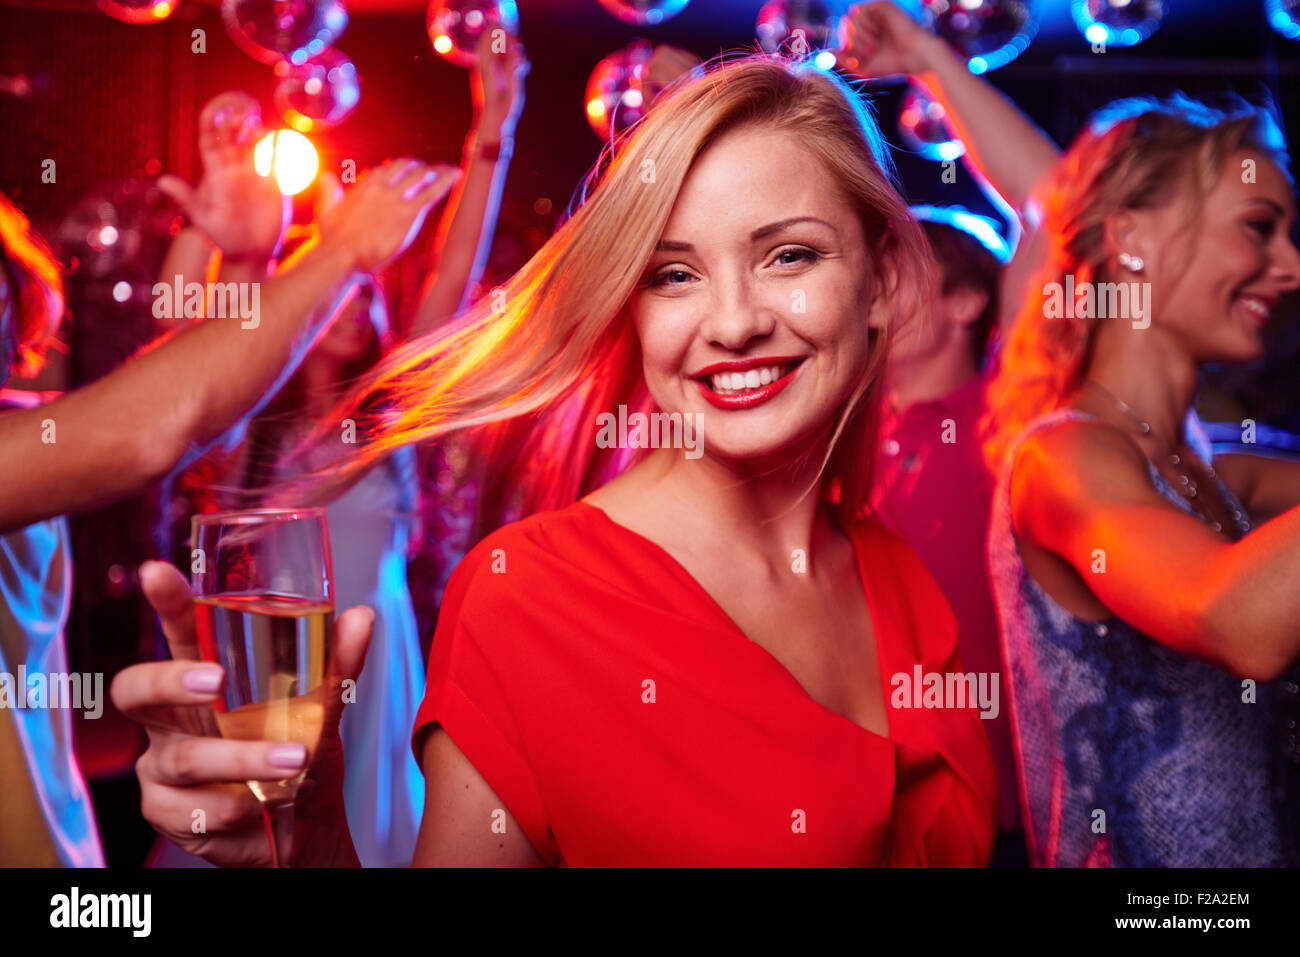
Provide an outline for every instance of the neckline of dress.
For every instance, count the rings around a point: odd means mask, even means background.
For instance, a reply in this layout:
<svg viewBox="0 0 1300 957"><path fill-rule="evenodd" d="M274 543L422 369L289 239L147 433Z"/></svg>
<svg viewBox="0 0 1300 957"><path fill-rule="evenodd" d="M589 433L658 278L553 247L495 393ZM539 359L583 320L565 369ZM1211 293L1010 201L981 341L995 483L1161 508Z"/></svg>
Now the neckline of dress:
<svg viewBox="0 0 1300 957"><path fill-rule="evenodd" d="M880 639L881 631L877 617L878 597L863 571L861 547L858 535L850 529L845 529L854 551L855 565L866 603L876 645L876 668L885 705L886 733L881 735L868 729L813 698L788 668L767 649L749 637L685 566L662 546L638 532L617 522L602 509L581 498L576 503L622 534L650 547L678 578L682 578L696 594L726 626L726 630L763 655L783 674L788 682L813 706L875 740L895 745L893 735L896 730L891 720L889 703L890 693Z"/></svg>

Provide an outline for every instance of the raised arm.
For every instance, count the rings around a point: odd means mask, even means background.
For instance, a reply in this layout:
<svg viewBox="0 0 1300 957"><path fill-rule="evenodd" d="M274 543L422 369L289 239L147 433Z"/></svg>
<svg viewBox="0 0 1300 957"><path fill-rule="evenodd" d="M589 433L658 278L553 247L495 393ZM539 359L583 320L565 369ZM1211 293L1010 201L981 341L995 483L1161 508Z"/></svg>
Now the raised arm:
<svg viewBox="0 0 1300 957"><path fill-rule="evenodd" d="M283 243L291 217L291 201L281 194L272 177L259 176L254 168L253 150L263 131L259 105L249 94L231 90L215 97L202 108L199 124L199 152L204 172L196 189L177 176L161 176L158 187L180 204L192 222L175 237L160 271L159 282L172 287L178 275L182 282L206 282L212 255L219 256L219 282L257 282L265 279ZM195 317L173 314L181 310L174 309L161 316L155 309L155 323L161 329L182 327Z"/></svg>
<svg viewBox="0 0 1300 957"><path fill-rule="evenodd" d="M1156 640L1181 653L1197 657L1238 676L1264 680L1276 679L1300 654L1300 506L1293 508L1231 544L1202 522L1175 507L1150 486L1147 459L1128 437L1109 427L1086 423L1070 423L1028 439L1016 464L1012 489L1012 506L1017 536L1064 559L1105 607Z"/></svg>
<svg viewBox="0 0 1300 957"><path fill-rule="evenodd" d="M239 419L251 413L298 364L329 312L318 307L323 298L343 291L355 271L373 271L408 246L431 206L445 195L451 179L414 160L398 160L368 173L322 224L322 241L287 273L246 289L251 314L210 319L167 337L101 379L47 405L0 416L0 489L0 531L7 531L53 515L85 509L138 491L208 445Z"/></svg>
<svg viewBox="0 0 1300 957"><path fill-rule="evenodd" d="M871 77L907 74L923 85L944 108L975 167L975 172L986 179L1024 224L1030 198L1061 154L1058 146L988 81L971 74L964 59L943 40L930 33L891 0L875 0L851 6L841 31L842 61L847 69Z"/></svg>
<svg viewBox="0 0 1300 957"><path fill-rule="evenodd" d="M486 31L479 41L478 62L471 79L475 110L474 122L464 144L462 176L443 213L434 246L430 272L422 288L415 315L408 328L399 330L403 337L416 337L438 328L460 310L471 287L483 273L492 244L501 197L510 162L515 128L524 103L524 79L530 67L521 42L508 36L504 53L492 52L492 31Z"/></svg>

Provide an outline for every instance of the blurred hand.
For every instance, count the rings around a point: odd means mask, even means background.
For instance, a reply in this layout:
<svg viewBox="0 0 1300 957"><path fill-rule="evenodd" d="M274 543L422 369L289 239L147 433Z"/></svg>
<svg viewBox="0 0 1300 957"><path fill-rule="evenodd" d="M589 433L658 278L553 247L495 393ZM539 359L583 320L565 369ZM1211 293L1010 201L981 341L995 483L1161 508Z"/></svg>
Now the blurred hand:
<svg viewBox="0 0 1300 957"><path fill-rule="evenodd" d="M204 172L197 189L175 176L161 176L158 187L178 202L192 221L229 260L269 261L278 253L291 218L292 207L289 197L282 196L272 177L259 177L254 167L253 150L262 133L260 108L255 100L241 92L224 92L207 103L201 114L199 128L199 150Z"/></svg>
<svg viewBox="0 0 1300 957"><path fill-rule="evenodd" d="M841 22L838 61L846 69L864 77L881 77L901 74L918 75L930 69L936 51L942 49L943 42L890 0L873 0L851 6Z"/></svg>
<svg viewBox="0 0 1300 957"><path fill-rule="evenodd" d="M651 105L668 86L684 74L689 73L702 64L702 60L688 51L662 43L653 49L650 59L646 63L643 74L643 93Z"/></svg>
<svg viewBox="0 0 1300 957"><path fill-rule="evenodd" d="M135 766L142 793L141 813L156 830L186 851L223 866L269 866L271 855L259 803L244 781L284 779L300 769L270 761L276 743L220 739L212 707L225 672L215 664L199 664L192 599L188 583L177 567L161 562L147 562L140 568L144 593L160 618L174 660L134 665L118 673L109 691L115 707L147 729L150 744ZM344 864L339 848L349 846L342 797L343 755L338 726L343 707L342 680L357 678L362 671L374 617L369 609L357 606L337 617L331 671L327 679L327 709L322 736L299 792L295 809L293 864ZM206 691L195 691L186 683L198 675L216 676L219 683ZM206 833L192 833L193 811L203 809Z"/></svg>
<svg viewBox="0 0 1300 957"><path fill-rule="evenodd" d="M431 166L414 159L387 160L380 167L366 171L336 205L323 204L320 221L320 242L342 247L352 256L355 269L364 272L374 272L403 252L419 231L429 210L446 196L461 174L458 168L445 164Z"/></svg>
<svg viewBox="0 0 1300 957"><path fill-rule="evenodd" d="M471 89L475 112L475 127L489 135L512 136L524 104L524 80L531 67L521 42L513 36L505 36L505 52L493 52L492 30L487 30L480 36L477 47L477 64L472 70Z"/></svg>

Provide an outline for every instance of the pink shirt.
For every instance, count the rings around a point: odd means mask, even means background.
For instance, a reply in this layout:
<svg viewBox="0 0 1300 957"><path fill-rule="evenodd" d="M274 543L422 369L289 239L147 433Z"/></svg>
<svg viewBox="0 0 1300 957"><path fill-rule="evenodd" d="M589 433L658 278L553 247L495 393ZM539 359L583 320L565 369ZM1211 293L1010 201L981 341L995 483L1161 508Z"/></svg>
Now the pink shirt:
<svg viewBox="0 0 1300 957"><path fill-rule="evenodd" d="M883 410L872 495L872 509L881 522L915 549L949 601L959 623L959 655L968 672L999 674L999 706L997 716L982 721L991 745L1000 784L999 829L1007 831L1021 828L1017 796L1018 791L1006 687L1011 675L1002 663L996 614L987 567L987 540L994 480L982 461L977 427L984 410L986 378L980 376L942 398L918 403L900 412L888 406Z"/></svg>

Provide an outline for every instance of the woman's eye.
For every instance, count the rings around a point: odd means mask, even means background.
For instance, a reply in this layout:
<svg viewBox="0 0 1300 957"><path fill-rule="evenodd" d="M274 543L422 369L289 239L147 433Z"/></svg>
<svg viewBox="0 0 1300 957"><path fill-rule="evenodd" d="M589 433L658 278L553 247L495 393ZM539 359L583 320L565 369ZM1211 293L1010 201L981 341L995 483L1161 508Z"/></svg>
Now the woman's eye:
<svg viewBox="0 0 1300 957"><path fill-rule="evenodd" d="M690 273L680 269L670 268L655 274L650 282L650 286L677 285L683 284L693 278Z"/></svg>
<svg viewBox="0 0 1300 957"><path fill-rule="evenodd" d="M1262 236L1266 238L1271 237L1275 228L1275 221L1271 219L1261 219L1248 222L1248 227L1257 232Z"/></svg>
<svg viewBox="0 0 1300 957"><path fill-rule="evenodd" d="M779 251L773 261L778 265L792 265L804 262L812 262L820 259L820 254L811 249L804 247L793 247Z"/></svg>

